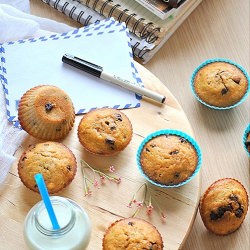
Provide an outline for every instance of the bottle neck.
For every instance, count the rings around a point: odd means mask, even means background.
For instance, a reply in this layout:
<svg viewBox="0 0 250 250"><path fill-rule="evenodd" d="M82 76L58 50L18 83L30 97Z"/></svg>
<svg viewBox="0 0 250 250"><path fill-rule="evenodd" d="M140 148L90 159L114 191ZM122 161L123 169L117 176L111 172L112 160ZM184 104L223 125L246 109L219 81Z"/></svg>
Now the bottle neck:
<svg viewBox="0 0 250 250"><path fill-rule="evenodd" d="M60 227L58 230L53 229L52 224L50 220L45 206L43 201L42 201L38 204L37 208L34 213L34 219L35 225L38 231L43 234L49 236L60 236L64 235L70 231L73 227L75 224L76 218L76 214L73 205L70 201L65 198L56 196L51 196L50 199L57 219Z"/></svg>

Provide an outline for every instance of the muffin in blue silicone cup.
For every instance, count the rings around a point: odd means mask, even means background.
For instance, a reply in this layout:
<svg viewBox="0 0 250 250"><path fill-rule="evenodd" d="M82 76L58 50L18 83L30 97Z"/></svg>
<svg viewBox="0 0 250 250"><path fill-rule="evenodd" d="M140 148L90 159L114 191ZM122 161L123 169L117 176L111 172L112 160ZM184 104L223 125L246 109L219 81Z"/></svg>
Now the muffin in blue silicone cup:
<svg viewBox="0 0 250 250"><path fill-rule="evenodd" d="M211 108L218 109L228 109L236 107L244 101L249 93L250 87L249 85L250 83L249 75L243 67L232 61L226 59L220 58L211 59L204 62L196 68L192 75L191 80L191 87L194 94L198 101L207 106Z"/></svg>
<svg viewBox="0 0 250 250"><path fill-rule="evenodd" d="M249 158L250 156L250 122L245 130L243 137L243 142L245 149L248 154Z"/></svg>
<svg viewBox="0 0 250 250"><path fill-rule="evenodd" d="M202 154L199 146L195 140L190 136L182 131L166 129L167 130L160 130L148 135L142 142L139 147L137 153L137 164L141 173L146 180L157 186L166 188L179 187L189 182L200 170L202 159Z"/></svg>

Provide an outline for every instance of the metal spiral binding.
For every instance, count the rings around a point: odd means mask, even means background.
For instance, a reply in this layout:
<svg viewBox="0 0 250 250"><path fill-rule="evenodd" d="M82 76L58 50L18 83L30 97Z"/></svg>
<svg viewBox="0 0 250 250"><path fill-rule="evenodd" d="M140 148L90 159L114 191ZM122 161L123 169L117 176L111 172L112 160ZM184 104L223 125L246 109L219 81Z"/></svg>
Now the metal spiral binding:
<svg viewBox="0 0 250 250"><path fill-rule="evenodd" d="M95 1L92 8L94 10L96 10L96 6L99 1L100 0L95 0Z"/></svg>
<svg viewBox="0 0 250 250"><path fill-rule="evenodd" d="M135 15L137 14L133 13L129 15L125 21L125 22L127 26L132 17L137 16Z"/></svg>
<svg viewBox="0 0 250 250"><path fill-rule="evenodd" d="M146 46L145 46L141 49L139 49L140 51L138 54L135 52L137 48L140 44L141 43L137 42L132 46L132 49L133 55L140 59L143 59L143 56L151 50Z"/></svg>
<svg viewBox="0 0 250 250"><path fill-rule="evenodd" d="M103 12L107 4L113 0L107 0L102 6L100 10L100 14L103 15Z"/></svg>
<svg viewBox="0 0 250 250"><path fill-rule="evenodd" d="M60 1L61 0L57 0L54 4L54 8L57 9L58 9L58 5Z"/></svg>
<svg viewBox="0 0 250 250"><path fill-rule="evenodd" d="M77 17L77 22L81 23L81 19L85 12L84 11L80 11L79 15Z"/></svg>
<svg viewBox="0 0 250 250"><path fill-rule="evenodd" d="M118 17L118 21L121 22L121 19L124 14L129 11L128 9L124 9L120 14Z"/></svg>
<svg viewBox="0 0 250 250"><path fill-rule="evenodd" d="M138 19L133 27L132 32L133 33L135 34L138 26L141 22L145 21L145 18L142 18Z"/></svg>
<svg viewBox="0 0 250 250"><path fill-rule="evenodd" d="M62 13L65 14L65 11L67 7L67 6L70 4L66 2L63 6L62 9Z"/></svg>
<svg viewBox="0 0 250 250"><path fill-rule="evenodd" d="M109 18L112 17L113 13L114 12L116 8L121 7L121 5L119 4L117 4L113 6L110 11L108 15ZM111 1L106 1L109 2Z"/></svg>
<svg viewBox="0 0 250 250"><path fill-rule="evenodd" d="M135 34L144 39L150 44L155 42L158 38L158 33L160 32L160 28L154 28L150 31L148 29L154 25L152 22L148 22L141 30L137 30L141 23L144 22L146 18L139 18L135 23L132 28L131 33ZM151 50L146 46L139 48L140 42L136 42L132 47L132 52L134 56L142 60L147 52L148 53ZM61 0L56 0L53 5L50 0L41 0L45 3L53 7L59 11L65 14L67 9L69 6L66 2L59 10L58 6ZM88 15L88 17L82 20L83 15L84 17L85 12L81 10L75 19L78 22L85 26L91 23L92 15ZM112 3L114 0L106 0L102 5L99 12L102 16L108 3ZM113 15L114 11L122 5L116 3L110 10L108 14L109 19ZM116 21L120 22L124 14L130 10L124 8L119 15ZM97 5L100 0L95 1L92 7L90 7L90 0L86 1L86 6L95 10ZM125 21L127 27L132 18L138 15L135 13L131 13ZM72 18L75 11L77 9L74 5L69 11L68 15ZM96 20L97 23L101 20Z"/></svg>
<svg viewBox="0 0 250 250"><path fill-rule="evenodd" d="M77 7L73 6L70 11L69 13L69 17L73 18L73 14L76 9L76 8Z"/></svg>
<svg viewBox="0 0 250 250"><path fill-rule="evenodd" d="M148 22L139 33L140 37L144 39L149 43L151 43L155 42L158 38L158 33L160 32L160 28L154 28L150 31L148 31L150 27L154 25L152 22ZM146 20L143 18L139 18L133 26L131 32L135 34L140 23ZM106 0L102 5L100 12L100 14L104 15L103 14L104 9L108 3L113 3L113 0ZM112 15L116 8L118 8L122 6L119 4L115 4L111 9L108 15L109 18L113 16ZM137 14L136 13L132 13L126 18L125 22L128 27L129 21L130 23L131 18L137 16ZM129 11L128 9L123 9L121 13L119 15L117 20L120 22L121 22L122 17L125 13ZM96 6L96 5L99 1L100 0L96 0L93 6L94 10ZM89 4L90 0L88 0L86 3L87 6L89 6Z"/></svg>

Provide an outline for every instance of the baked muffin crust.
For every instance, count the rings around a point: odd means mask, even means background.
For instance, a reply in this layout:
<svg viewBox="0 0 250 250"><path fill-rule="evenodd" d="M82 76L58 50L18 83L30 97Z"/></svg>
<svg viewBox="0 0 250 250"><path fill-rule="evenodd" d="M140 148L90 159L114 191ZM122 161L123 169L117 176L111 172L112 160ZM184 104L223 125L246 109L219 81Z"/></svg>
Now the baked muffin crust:
<svg viewBox="0 0 250 250"><path fill-rule="evenodd" d="M42 174L46 184L49 193L55 193L66 187L74 178L77 169L77 165L76 160L74 155L64 144L56 142L52 142L48 142L40 143L30 146L21 156L18 163L18 173L20 178L24 185L35 192L39 192L38 188L35 181L34 176L35 174L40 173Z"/></svg>
<svg viewBox="0 0 250 250"><path fill-rule="evenodd" d="M36 138L47 140L56 140L64 138L69 132L72 128L74 124L75 118L74 106L70 98L64 91L59 88L55 86L49 85L41 85L33 88L27 91L22 97L19 103L18 112L18 118L20 122L21 127L28 133Z"/></svg>
<svg viewBox="0 0 250 250"><path fill-rule="evenodd" d="M192 175L196 168L198 163L198 158L197 153L193 145L188 141L182 137L175 135L170 135L166 134L155 137L146 143L143 148L140 157L140 161L141 167L146 176L153 181L160 184L169 185L174 185L182 182L189 178Z"/></svg>
<svg viewBox="0 0 250 250"><path fill-rule="evenodd" d="M238 229L244 220L248 210L248 196L246 191L243 185L238 181L234 179L230 178L225 178L217 181L212 184L206 191L202 197L200 201L199 211L204 224L208 230L216 234L221 235L226 235L231 233Z"/></svg>
<svg viewBox="0 0 250 250"><path fill-rule="evenodd" d="M113 223L107 230L104 236L103 241L103 250L135 250L133 249L140 250L146 249L157 250L163 250L163 243L161 235L158 231L153 225L146 221L141 219L135 218L125 218L127 219L122 219Z"/></svg>
<svg viewBox="0 0 250 250"><path fill-rule="evenodd" d="M235 104L240 101L247 91L248 85L249 84L245 75L238 67L232 64L225 62L211 62L200 69L196 74L194 81L194 87L196 94L201 100L210 105L218 107L227 107Z"/></svg>
<svg viewBox="0 0 250 250"><path fill-rule="evenodd" d="M118 110L109 108L100 108L92 111L84 115L78 127L78 137L80 142L84 148L90 152L95 154L106 155L113 155L121 151L128 145L131 140L133 131L131 123L127 116L122 112Z"/></svg>

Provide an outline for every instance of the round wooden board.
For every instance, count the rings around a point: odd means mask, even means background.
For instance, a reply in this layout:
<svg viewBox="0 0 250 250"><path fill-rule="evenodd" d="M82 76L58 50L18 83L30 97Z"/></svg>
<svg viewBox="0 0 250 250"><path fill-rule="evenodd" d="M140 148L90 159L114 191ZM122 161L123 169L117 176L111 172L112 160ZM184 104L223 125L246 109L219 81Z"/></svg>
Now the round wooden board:
<svg viewBox="0 0 250 250"><path fill-rule="evenodd" d="M77 138L77 127L82 116L77 116L75 124L73 129L67 137L62 142L68 146L76 156L78 164L78 170L75 178L71 184L57 195L67 197L74 200L85 209L90 217L92 224L92 234L90 243L87 249L96 250L101 249L103 235L108 226L113 222L121 218L132 216L137 207L128 208L128 205L134 193L145 181L138 171L136 163L136 153L139 145L146 135L160 129L176 129L181 130L193 136L193 132L186 116L178 103L174 97L164 85L152 74L141 65L136 64L144 85L148 88L163 94L167 97L164 105L151 102L147 100L141 100L141 108L122 110L132 122L133 128L133 139L126 149L115 157L106 157L94 156L84 151ZM148 216L145 208L141 208L136 217L145 219L155 225L162 235L164 243L164 249L179 249L186 239L194 221L196 215L200 193L200 175L198 174L191 182L179 188L164 189L153 187L153 196L166 215L165 223L162 221L157 206L153 204L155 209L152 215ZM19 179L17 172L17 162L22 152L30 145L41 141L35 139L28 135L15 155L17 159L13 165L5 183L0 190L1 214L0 212L1 249L26 249L23 237L23 223L27 213L33 205L41 199L39 194L32 192L23 185ZM98 189L91 186L93 192L90 197L84 197L84 191L82 174L80 168L80 160L83 159L95 168L107 168L111 165L115 166L116 170L115 175L121 177L121 183L108 182ZM142 199L144 193L139 193Z"/></svg>

